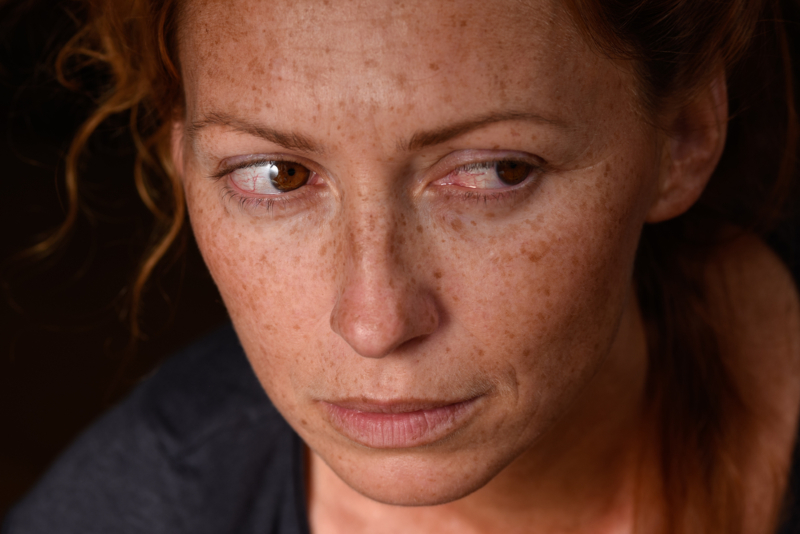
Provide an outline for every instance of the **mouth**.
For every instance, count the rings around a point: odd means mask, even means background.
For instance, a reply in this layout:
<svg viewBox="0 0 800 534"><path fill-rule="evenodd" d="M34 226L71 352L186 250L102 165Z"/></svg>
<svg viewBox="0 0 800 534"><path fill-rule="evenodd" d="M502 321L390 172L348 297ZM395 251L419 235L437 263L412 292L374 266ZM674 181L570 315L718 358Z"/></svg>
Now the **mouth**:
<svg viewBox="0 0 800 534"><path fill-rule="evenodd" d="M329 421L339 433L360 444L371 448L382 449L410 448L429 444L442 439L465 425L476 411L483 394L469 399L454 402L448 401L406 400L386 402L346 399L320 403L326 412Z"/></svg>

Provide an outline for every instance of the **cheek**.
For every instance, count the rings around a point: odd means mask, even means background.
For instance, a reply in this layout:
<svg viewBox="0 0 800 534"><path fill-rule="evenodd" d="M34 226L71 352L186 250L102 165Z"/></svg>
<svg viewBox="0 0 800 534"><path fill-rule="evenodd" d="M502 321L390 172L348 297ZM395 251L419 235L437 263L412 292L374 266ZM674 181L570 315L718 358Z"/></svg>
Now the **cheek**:
<svg viewBox="0 0 800 534"><path fill-rule="evenodd" d="M328 281L329 274L333 269L334 244L329 232L323 232L320 225L308 219L294 218L266 225L264 220L239 213L237 203L223 201L215 186L189 179L185 188L192 227L200 249L211 274L216 283L243 346L263 384L268 374L259 369L267 364L260 355L270 355L270 367L287 365L302 371L306 357L315 351L301 350L316 343L315 333L328 326L335 296Z"/></svg>
<svg viewBox="0 0 800 534"><path fill-rule="evenodd" d="M608 162L595 174L557 176L543 191L536 209L527 218L496 226L491 231L469 234L465 231L463 241L440 252L437 256L453 258L450 275L443 279L442 295L479 345L506 367L505 375L514 378L510 385L523 399L567 393L584 381L583 377L594 372L609 352L628 301L635 253L647 206L646 167L633 162L630 166L619 164L617 173L612 172L616 162ZM476 226L465 216L457 226L467 228Z"/></svg>
<svg viewBox="0 0 800 534"><path fill-rule="evenodd" d="M643 217L635 170L612 161L601 173L557 176L521 217L495 217L450 211L438 219L398 220L400 238L392 242L391 253L408 268L408 275L422 281L434 293L444 315L439 332L426 343L421 365L447 373L486 377L526 406L525 412L544 405L555 413L596 368L610 348L629 288L634 254ZM275 221L257 220L237 211L235 202L226 208L213 184L187 179L187 201L198 244L223 297L241 341L262 384L285 414L293 412L310 389L324 385L354 392L379 379L369 374L375 363L354 356L344 341L331 331L330 320L346 259L341 249L349 237L336 220L317 221L297 216ZM420 372L416 380L440 375ZM513 410L513 402L507 405L509 417Z"/></svg>

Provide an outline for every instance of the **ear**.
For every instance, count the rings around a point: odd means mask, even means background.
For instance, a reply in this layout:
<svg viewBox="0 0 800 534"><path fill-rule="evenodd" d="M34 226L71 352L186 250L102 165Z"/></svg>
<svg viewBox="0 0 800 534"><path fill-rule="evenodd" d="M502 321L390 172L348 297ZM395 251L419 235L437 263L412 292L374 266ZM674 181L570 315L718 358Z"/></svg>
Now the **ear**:
<svg viewBox="0 0 800 534"><path fill-rule="evenodd" d="M728 104L725 74L722 69L712 81L696 98L676 112L666 124L666 138L664 143L657 195L647 215L647 222L660 222L677 216L688 210L700 196L718 163L723 151L726 137L728 117Z"/></svg>
<svg viewBox="0 0 800 534"><path fill-rule="evenodd" d="M184 121L176 119L172 124L170 144L171 157L173 166L178 177L182 180L184 172L184 151L185 129Z"/></svg>

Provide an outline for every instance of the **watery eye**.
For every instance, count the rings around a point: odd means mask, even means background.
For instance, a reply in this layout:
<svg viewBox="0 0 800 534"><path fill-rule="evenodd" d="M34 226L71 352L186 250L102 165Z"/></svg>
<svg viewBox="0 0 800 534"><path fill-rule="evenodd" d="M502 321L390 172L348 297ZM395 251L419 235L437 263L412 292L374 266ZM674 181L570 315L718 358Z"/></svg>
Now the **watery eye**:
<svg viewBox="0 0 800 534"><path fill-rule="evenodd" d="M438 185L454 185L471 189L500 189L518 185L536 174L540 169L534 164L518 160L496 160L469 164L458 168L453 171L444 179L437 181Z"/></svg>
<svg viewBox="0 0 800 534"><path fill-rule="evenodd" d="M311 174L309 169L295 162L283 161L269 161L258 163L237 169L230 173L231 181L239 188L250 193L266 195L289 192L299 188L307 183Z"/></svg>

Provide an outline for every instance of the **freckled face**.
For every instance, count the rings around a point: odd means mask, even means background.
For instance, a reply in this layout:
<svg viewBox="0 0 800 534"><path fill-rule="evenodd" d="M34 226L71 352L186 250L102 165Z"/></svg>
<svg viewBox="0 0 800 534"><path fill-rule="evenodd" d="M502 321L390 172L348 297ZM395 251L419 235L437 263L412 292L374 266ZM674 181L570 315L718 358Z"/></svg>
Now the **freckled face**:
<svg viewBox="0 0 800 534"><path fill-rule="evenodd" d="M631 75L587 47L558 3L498 1L319 2L311 0L192 2L182 19L180 48L187 102L186 121L176 130L175 154L183 173L192 226L251 364L272 401L307 443L348 484L373 499L400 504L433 504L458 498L482 486L515 459L545 445L554 421L563 418L608 360L626 361L623 319L628 313L632 266L640 230L655 194L659 158L656 134L637 116Z"/></svg>

